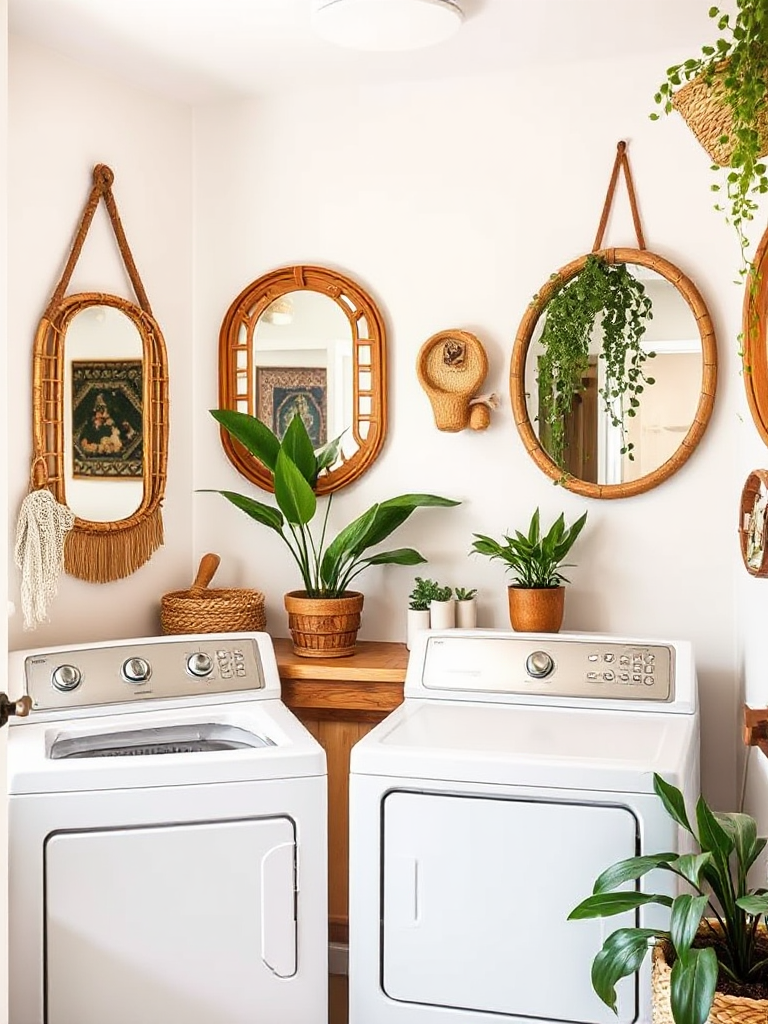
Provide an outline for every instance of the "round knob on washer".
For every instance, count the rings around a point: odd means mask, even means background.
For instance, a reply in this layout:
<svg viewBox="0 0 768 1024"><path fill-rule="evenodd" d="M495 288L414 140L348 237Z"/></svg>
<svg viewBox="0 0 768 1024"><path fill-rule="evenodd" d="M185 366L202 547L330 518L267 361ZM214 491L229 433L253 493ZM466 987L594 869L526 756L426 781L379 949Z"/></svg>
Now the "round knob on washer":
<svg viewBox="0 0 768 1024"><path fill-rule="evenodd" d="M542 679L550 675L554 668L554 663L552 657L547 653L543 651L535 651L527 657L525 665L527 671L530 676L535 679Z"/></svg>
<svg viewBox="0 0 768 1024"><path fill-rule="evenodd" d="M53 687L62 692L68 692L73 690L79 686L82 679L82 675L79 669L75 666L68 664L58 666L53 672L51 680Z"/></svg>
<svg viewBox="0 0 768 1024"><path fill-rule="evenodd" d="M198 652L187 657L187 669L191 675L201 678L210 675L213 669L213 661L209 655L203 652Z"/></svg>
<svg viewBox="0 0 768 1024"><path fill-rule="evenodd" d="M151 669L149 663L144 659L139 657L135 657L126 660L123 664L122 669L122 675L124 680L130 683L141 683L148 680L151 674Z"/></svg>

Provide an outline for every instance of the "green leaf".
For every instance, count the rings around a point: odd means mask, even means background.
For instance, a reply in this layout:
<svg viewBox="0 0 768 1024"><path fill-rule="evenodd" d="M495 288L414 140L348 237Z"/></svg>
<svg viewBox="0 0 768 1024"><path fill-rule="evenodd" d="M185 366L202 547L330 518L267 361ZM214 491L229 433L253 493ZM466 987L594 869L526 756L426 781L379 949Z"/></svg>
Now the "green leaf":
<svg viewBox="0 0 768 1024"><path fill-rule="evenodd" d="M727 874L727 860L735 847L734 840L722 826L701 796L696 804L696 814L699 831L699 843L702 851L710 850Z"/></svg>
<svg viewBox="0 0 768 1024"><path fill-rule="evenodd" d="M658 774L654 773L653 780L654 790L661 800L667 814L687 831L694 834L688 820L683 796L679 789L668 783Z"/></svg>
<svg viewBox="0 0 768 1024"><path fill-rule="evenodd" d="M757 834L757 822L753 817L742 813L715 813L715 818L732 841L738 861L744 873L748 871L765 845L765 841L760 845Z"/></svg>
<svg viewBox="0 0 768 1024"><path fill-rule="evenodd" d="M670 979L670 1002L675 1024L705 1024L714 999L718 969L716 952L711 948L690 950L684 959L678 958L672 968Z"/></svg>
<svg viewBox="0 0 768 1024"><path fill-rule="evenodd" d="M706 896L695 896L685 893L675 897L670 917L670 937L678 956L682 958L690 948L698 929L708 901Z"/></svg>
<svg viewBox="0 0 768 1024"><path fill-rule="evenodd" d="M712 854L708 852L703 854L695 855L690 854L681 856L670 865L673 869L679 871L685 879L695 886L700 888L700 878L702 871L708 867L712 860Z"/></svg>
<svg viewBox="0 0 768 1024"><path fill-rule="evenodd" d="M340 579L340 575L344 568L354 563L355 553L360 544L369 531L377 516L379 505L374 505L360 516L347 525L336 537L327 549L321 563L321 577L327 588L336 590Z"/></svg>
<svg viewBox="0 0 768 1024"><path fill-rule="evenodd" d="M633 891L621 891L596 894L589 897L580 903L568 916L567 920L576 920L600 917L614 916L653 903L657 903L668 907L672 907L673 901L669 896L658 894L650 894Z"/></svg>
<svg viewBox="0 0 768 1024"><path fill-rule="evenodd" d="M741 897L736 900L736 905L748 914L755 916L768 914L768 895L765 894L761 895L753 894Z"/></svg>
<svg viewBox="0 0 768 1024"><path fill-rule="evenodd" d="M635 880L643 876L651 870L661 867L667 867L678 858L676 853L671 852L654 855L640 856L626 859L616 863L604 871L597 879L594 885L593 893L598 894L610 891L627 882Z"/></svg>
<svg viewBox="0 0 768 1024"><path fill-rule="evenodd" d="M318 472L317 463L312 444L303 420L300 415L294 415L291 419L284 434L281 447L283 453L289 457L312 488L316 481Z"/></svg>
<svg viewBox="0 0 768 1024"><path fill-rule="evenodd" d="M342 434L315 451L318 473L335 465L339 458L343 434Z"/></svg>
<svg viewBox="0 0 768 1024"><path fill-rule="evenodd" d="M391 564L406 565L414 565L424 563L427 561L419 552L412 548L400 548L384 552L377 553L361 560L368 565Z"/></svg>
<svg viewBox="0 0 768 1024"><path fill-rule="evenodd" d="M280 442L274 433L261 421L255 417L232 410L210 410L210 413L229 434L243 445L248 451L262 462L269 470L274 471L280 446Z"/></svg>
<svg viewBox="0 0 768 1024"><path fill-rule="evenodd" d="M385 539L419 507L454 507L462 503L459 501L428 494L408 493L381 502L378 507L379 511L360 551L379 543Z"/></svg>
<svg viewBox="0 0 768 1024"><path fill-rule="evenodd" d="M618 929L608 936L593 962L591 976L593 988L602 1001L612 1009L616 1011L616 998L615 987L619 980L633 974L640 968L649 948L649 941L658 934L653 930L641 928Z"/></svg>
<svg viewBox="0 0 768 1024"><path fill-rule="evenodd" d="M225 490L209 491L207 493L217 493L222 495L236 507L243 511L254 520L282 534L284 519L280 511L272 506L269 506L241 494Z"/></svg>
<svg viewBox="0 0 768 1024"><path fill-rule="evenodd" d="M316 497L312 488L298 468L282 449L278 454L274 475L275 497L279 507L288 522L297 525L304 526L310 522L316 511Z"/></svg>

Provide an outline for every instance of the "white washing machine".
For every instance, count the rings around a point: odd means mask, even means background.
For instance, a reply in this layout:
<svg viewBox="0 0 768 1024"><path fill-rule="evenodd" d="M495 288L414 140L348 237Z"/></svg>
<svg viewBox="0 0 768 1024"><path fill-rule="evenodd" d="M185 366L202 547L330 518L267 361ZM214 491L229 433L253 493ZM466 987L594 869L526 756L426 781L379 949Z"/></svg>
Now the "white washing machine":
<svg viewBox="0 0 768 1024"><path fill-rule="evenodd" d="M10 670L14 693L22 682L33 703L29 718L15 720L9 733L10 1023L21 1024L325 1024L327 1017L326 765L324 751L280 701L280 683L271 638L266 634L231 634L163 637L11 653Z"/></svg>
<svg viewBox="0 0 768 1024"><path fill-rule="evenodd" d="M422 634L410 655L403 704L352 748L350 790L350 1024L487 1024L549 1022L601 1024L651 1021L649 972L620 982L617 1018L593 993L589 976L592 959L609 933L634 921L664 925L649 909L605 920L569 922L566 915L587 895L600 872L619 859L681 848L678 832L652 789L654 771L682 789L690 802L699 794L699 739L696 678L689 644L576 634L530 635L501 631L450 631ZM672 892L667 881L651 876L651 891Z"/></svg>

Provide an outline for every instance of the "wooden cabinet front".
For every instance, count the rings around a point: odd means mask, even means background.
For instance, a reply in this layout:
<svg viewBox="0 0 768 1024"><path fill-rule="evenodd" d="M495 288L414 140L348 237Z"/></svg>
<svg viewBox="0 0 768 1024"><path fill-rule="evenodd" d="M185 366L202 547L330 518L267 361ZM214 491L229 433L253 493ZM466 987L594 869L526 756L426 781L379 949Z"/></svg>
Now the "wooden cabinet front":
<svg viewBox="0 0 768 1024"><path fill-rule="evenodd" d="M274 643L281 680L283 700L325 749L328 769L329 843L329 939L344 944L348 939L348 789L350 750L355 743L402 702L408 652L403 643L360 642L354 656L337 659L312 659L295 656L290 640L276 639Z"/></svg>

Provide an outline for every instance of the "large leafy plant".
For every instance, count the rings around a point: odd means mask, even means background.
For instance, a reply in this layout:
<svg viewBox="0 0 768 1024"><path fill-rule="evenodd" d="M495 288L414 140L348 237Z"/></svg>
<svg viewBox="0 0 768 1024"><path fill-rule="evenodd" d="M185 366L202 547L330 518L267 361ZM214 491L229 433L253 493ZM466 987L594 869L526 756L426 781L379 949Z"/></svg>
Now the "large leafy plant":
<svg viewBox="0 0 768 1024"><path fill-rule="evenodd" d="M603 384L599 390L603 407L612 425L620 430L622 440L621 453L634 460L634 444L626 438L626 417L635 417L645 386L654 384L654 378L645 376L644 363L655 355L641 346L647 323L652 317L652 305L642 282L630 272L625 264L609 264L604 258L591 254L577 275L563 285L548 302L539 343L542 350L538 360L537 373L540 401L539 420L542 439L552 460L564 469L567 425L573 411L574 399L584 388L583 380L588 370L593 337L600 326L599 357L603 364Z"/></svg>
<svg viewBox="0 0 768 1024"><path fill-rule="evenodd" d="M564 561L584 526L587 518L586 512L569 527L565 525L564 514L560 514L546 533L542 535L538 507L533 514L526 535L516 530L514 536L504 535L503 544L483 534L474 534L473 551L501 561L512 574L513 584L525 589L554 588L569 580L560 573L561 568L567 567Z"/></svg>
<svg viewBox="0 0 768 1024"><path fill-rule="evenodd" d="M414 548L401 548L365 555L366 551L384 541L419 507L435 506L446 507L458 505L458 501L428 494L405 494L377 503L340 531L332 541L325 540L333 495L328 497L318 533L309 528L319 508L314 488L320 473L338 459L339 438L315 452L301 416L294 416L281 441L261 420L247 414L229 410L211 410L212 415L228 433L264 464L272 475L276 507L229 490L217 491L253 519L277 533L289 549L299 568L307 597L337 597L346 592L356 576L369 566L386 564L413 565L427 562Z"/></svg>
<svg viewBox="0 0 768 1024"><path fill-rule="evenodd" d="M746 250L749 244L746 231L758 208L757 197L768 192L767 165L760 160L765 151L765 124L768 107L768 0L737 0L737 10L734 18L713 5L707 13L716 23L720 35L713 44L701 46L701 55L670 67L654 98L665 114L673 110L673 99L676 88L700 76L729 110L731 125L719 139L719 144L731 150L724 186L718 183L711 186L714 192L725 193L725 206L717 202L716 209L726 214L726 218L736 231L740 246L742 275L747 271ZM720 172L720 164L714 163L712 169ZM658 113L653 113L650 118L658 120Z"/></svg>
<svg viewBox="0 0 768 1024"><path fill-rule="evenodd" d="M598 876L592 894L573 910L568 919L606 917L631 911L653 903L669 909L669 929L621 928L609 935L593 962L591 975L594 991L610 1007L616 1010L616 983L640 968L652 941L669 940L676 958L670 974L670 1002L675 1024L705 1024L713 1003L719 971L735 985L768 980L768 963L765 946L758 940L758 925L768 911L768 896L764 888L748 889L747 873L767 844L766 838L758 837L755 819L742 813L713 813L703 798L699 798L695 811L695 828L689 821L681 791L654 773L654 788L669 816L693 837L698 852L681 855L669 852L633 857L615 864ZM674 897L631 889L614 891L656 870L673 873L691 889Z"/></svg>

